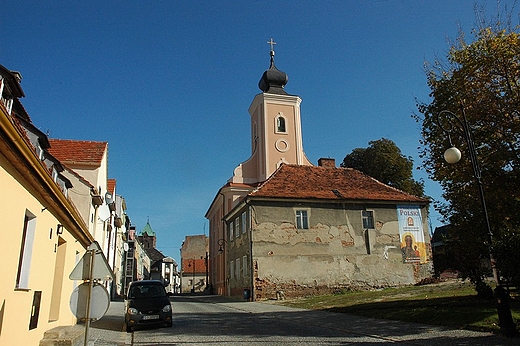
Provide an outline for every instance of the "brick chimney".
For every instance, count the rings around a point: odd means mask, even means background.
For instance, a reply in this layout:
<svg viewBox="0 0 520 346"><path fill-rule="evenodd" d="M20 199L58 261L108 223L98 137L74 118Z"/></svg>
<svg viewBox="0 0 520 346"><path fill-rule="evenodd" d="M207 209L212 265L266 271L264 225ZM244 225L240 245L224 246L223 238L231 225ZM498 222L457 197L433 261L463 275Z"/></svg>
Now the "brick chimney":
<svg viewBox="0 0 520 346"><path fill-rule="evenodd" d="M318 161L318 166L322 167L331 168L336 168L335 161L335 159L331 158L320 158Z"/></svg>

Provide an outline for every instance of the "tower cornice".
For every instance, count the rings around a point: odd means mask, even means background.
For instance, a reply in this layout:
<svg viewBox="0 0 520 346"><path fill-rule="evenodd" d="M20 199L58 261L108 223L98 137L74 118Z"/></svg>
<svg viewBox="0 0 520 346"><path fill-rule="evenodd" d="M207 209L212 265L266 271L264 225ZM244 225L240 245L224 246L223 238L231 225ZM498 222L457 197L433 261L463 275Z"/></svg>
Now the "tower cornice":
<svg viewBox="0 0 520 346"><path fill-rule="evenodd" d="M253 112L258 105L258 103L270 101L282 104L288 104L295 105L299 106L301 104L302 100L299 96L295 95L281 94L261 93L256 95L251 104L249 108L249 113Z"/></svg>

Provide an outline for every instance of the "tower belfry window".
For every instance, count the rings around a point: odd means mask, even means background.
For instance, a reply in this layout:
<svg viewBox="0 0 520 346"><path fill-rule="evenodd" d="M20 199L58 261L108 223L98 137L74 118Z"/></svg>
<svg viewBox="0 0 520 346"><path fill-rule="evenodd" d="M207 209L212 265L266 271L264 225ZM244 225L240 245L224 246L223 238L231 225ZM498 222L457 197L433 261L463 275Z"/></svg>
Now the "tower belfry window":
<svg viewBox="0 0 520 346"><path fill-rule="evenodd" d="M276 119L276 132L286 133L286 124L285 119L283 116L279 115Z"/></svg>

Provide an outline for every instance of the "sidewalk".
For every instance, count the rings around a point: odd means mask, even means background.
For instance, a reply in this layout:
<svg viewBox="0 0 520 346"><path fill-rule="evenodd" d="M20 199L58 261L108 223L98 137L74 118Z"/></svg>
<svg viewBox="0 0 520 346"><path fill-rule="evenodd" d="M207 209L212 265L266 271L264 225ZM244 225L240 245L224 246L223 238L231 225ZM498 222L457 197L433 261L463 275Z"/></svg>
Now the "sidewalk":
<svg viewBox="0 0 520 346"><path fill-rule="evenodd" d="M91 323L89 330L88 346L119 346L130 345L132 344L131 333L127 333L124 324L124 303L121 301L112 301L105 316L98 321Z"/></svg>

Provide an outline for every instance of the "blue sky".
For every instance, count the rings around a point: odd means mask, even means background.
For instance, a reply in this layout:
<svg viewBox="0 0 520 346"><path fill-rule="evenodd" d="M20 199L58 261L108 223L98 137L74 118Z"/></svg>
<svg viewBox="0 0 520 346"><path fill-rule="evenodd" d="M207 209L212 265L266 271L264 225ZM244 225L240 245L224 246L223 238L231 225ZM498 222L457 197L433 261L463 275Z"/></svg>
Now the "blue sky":
<svg viewBox="0 0 520 346"><path fill-rule="evenodd" d="M4 0L2 4L0 64L23 75L22 86L26 95L22 102L36 125L52 138L109 141L109 177L117 179L117 193L125 197L130 218L139 232L148 220L157 235L157 248L178 261L180 247L186 235L208 234L208 225L204 215L217 191L231 176L234 168L251 156L248 107L259 90L257 84L262 74L269 66L269 38L275 40L276 66L290 77L285 91L302 97L301 111L304 149L308 158L315 164L320 157L334 157L338 165L354 148L367 147L369 141L384 137L392 140L418 165L419 126L410 115L417 112L415 98L427 102L429 95L423 63L446 55L450 40L455 39L460 28L469 34L476 21L473 1L431 0L267 1L186 1L174 0L48 1ZM415 179L425 179L426 193L437 200L442 192L421 170L415 170ZM488 20L496 14L497 1L482 1ZM434 228L440 224L438 212L433 211L430 218ZM511 6L514 1L501 1L502 6Z"/></svg>

